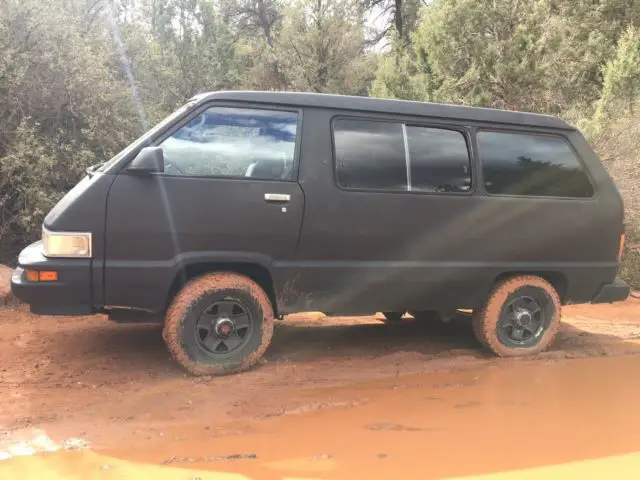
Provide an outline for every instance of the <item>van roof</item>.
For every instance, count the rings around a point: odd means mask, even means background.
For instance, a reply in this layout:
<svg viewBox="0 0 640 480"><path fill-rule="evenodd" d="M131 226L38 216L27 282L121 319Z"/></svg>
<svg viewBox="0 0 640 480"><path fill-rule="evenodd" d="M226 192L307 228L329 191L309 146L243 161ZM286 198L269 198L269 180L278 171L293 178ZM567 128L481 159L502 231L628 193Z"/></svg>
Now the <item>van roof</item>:
<svg viewBox="0 0 640 480"><path fill-rule="evenodd" d="M568 130L575 130L575 128L559 118L554 116L522 112L485 108L412 101L313 93L281 92L251 91L219 91L199 94L191 99L196 101L217 100L240 101L255 103L263 103L278 104L299 107L312 107L419 116L441 119L451 119L500 124L538 127Z"/></svg>

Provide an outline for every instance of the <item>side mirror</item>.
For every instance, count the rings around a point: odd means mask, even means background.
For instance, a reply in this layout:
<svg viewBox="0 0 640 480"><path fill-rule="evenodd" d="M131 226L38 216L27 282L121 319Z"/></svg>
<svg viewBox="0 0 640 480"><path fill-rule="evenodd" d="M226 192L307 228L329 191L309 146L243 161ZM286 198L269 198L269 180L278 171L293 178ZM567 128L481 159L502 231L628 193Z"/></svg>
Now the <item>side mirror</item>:
<svg viewBox="0 0 640 480"><path fill-rule="evenodd" d="M146 147L141 149L137 156L132 160L127 169L129 171L135 173L160 173L164 172L164 159L162 147Z"/></svg>

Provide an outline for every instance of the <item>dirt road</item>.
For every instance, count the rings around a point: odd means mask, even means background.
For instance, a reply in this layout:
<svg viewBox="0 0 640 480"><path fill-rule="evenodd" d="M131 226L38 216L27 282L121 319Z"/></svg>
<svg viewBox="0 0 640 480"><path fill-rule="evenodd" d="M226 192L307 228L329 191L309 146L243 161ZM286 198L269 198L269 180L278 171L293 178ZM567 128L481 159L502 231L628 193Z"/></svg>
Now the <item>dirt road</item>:
<svg viewBox="0 0 640 480"><path fill-rule="evenodd" d="M245 374L213 379L189 377L169 359L157 325L115 325L102 318L36 318L19 309L0 309L0 448L33 437L36 428L58 444L71 437L80 438L113 463L123 459L146 464L241 473L250 478L414 478L453 477L560 464L640 451L640 415L636 414L639 394L640 350L640 300L632 300L620 305L565 308L565 321L553 349L535 359L509 360L494 358L479 348L465 319L442 324L411 321L392 327L374 318L329 318L313 314L290 317L279 323L264 364ZM0 461L0 478L3 471L13 460ZM176 478L203 478L201 473ZM89 462L95 475L100 465ZM64 471L71 472L66 457Z"/></svg>

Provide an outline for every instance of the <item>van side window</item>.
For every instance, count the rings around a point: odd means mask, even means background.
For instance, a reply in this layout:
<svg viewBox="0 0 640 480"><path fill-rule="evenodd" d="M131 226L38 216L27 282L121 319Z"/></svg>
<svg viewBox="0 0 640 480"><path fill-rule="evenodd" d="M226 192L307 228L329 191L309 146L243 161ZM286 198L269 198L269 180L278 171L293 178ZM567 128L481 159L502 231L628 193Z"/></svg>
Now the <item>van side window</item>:
<svg viewBox="0 0 640 480"><path fill-rule="evenodd" d="M452 130L411 126L407 126L406 130L410 169L410 191L427 192L468 192L471 188L471 170L469 153L466 141L462 133Z"/></svg>
<svg viewBox="0 0 640 480"><path fill-rule="evenodd" d="M409 126L402 123L375 121L356 119L336 119L333 125L337 176L338 185L353 189L441 193L446 192L468 192L471 188L471 173L470 158L465 137L458 131L437 128Z"/></svg>
<svg viewBox="0 0 640 480"><path fill-rule="evenodd" d="M336 119L334 123L334 137L338 184L344 188L374 190L407 191L407 174L402 123L395 123L350 119Z"/></svg>
<svg viewBox="0 0 640 480"><path fill-rule="evenodd" d="M253 177L258 179L285 180L292 180L297 126L297 114L293 112L253 109L218 107L212 107L199 114L161 143L165 159L165 174L205 177L211 176L234 177Z"/></svg>
<svg viewBox="0 0 640 480"><path fill-rule="evenodd" d="M593 196L594 189L581 164L567 142L559 137L540 135L497 132L478 132L477 139L487 193L495 194L555 197L588 198Z"/></svg>

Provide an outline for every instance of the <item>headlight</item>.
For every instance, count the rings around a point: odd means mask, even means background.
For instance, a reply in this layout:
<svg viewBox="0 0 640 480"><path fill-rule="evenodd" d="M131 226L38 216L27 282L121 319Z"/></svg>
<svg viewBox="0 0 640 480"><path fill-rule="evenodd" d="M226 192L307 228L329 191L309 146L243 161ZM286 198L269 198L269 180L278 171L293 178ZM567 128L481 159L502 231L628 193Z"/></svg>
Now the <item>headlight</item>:
<svg viewBox="0 0 640 480"><path fill-rule="evenodd" d="M92 254L92 238L91 233L61 232L50 232L43 228L42 239L43 247L45 256L50 257L62 257L85 258L91 258Z"/></svg>

